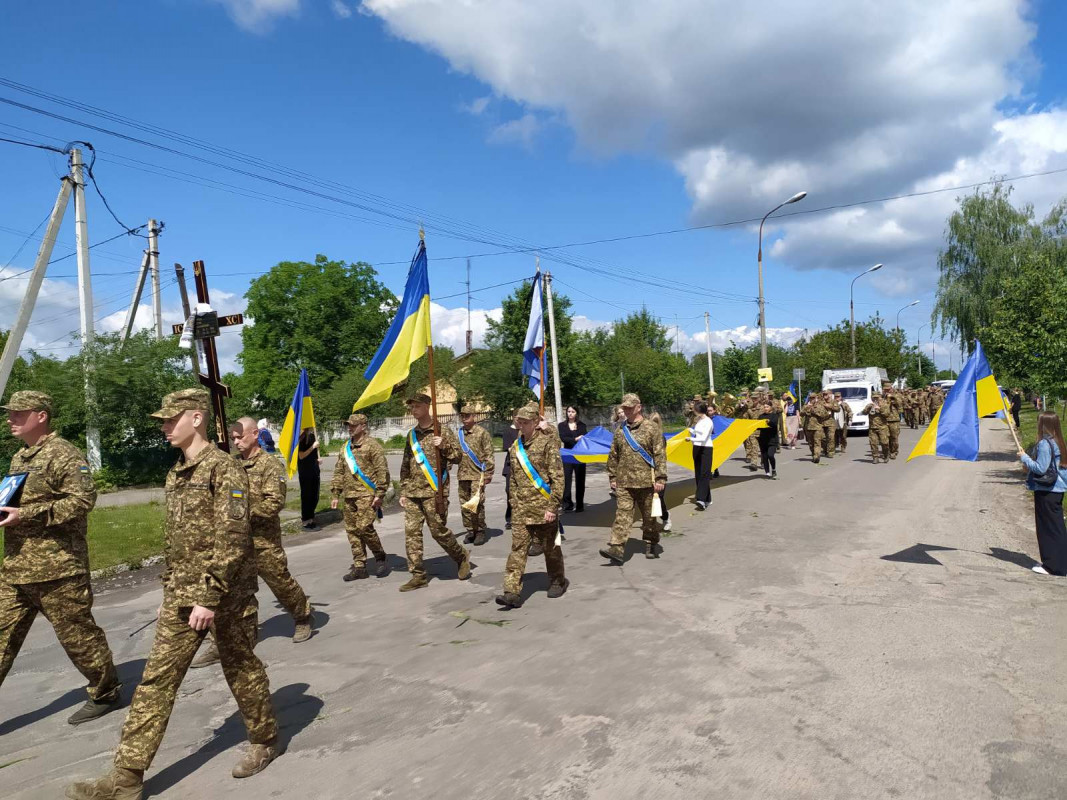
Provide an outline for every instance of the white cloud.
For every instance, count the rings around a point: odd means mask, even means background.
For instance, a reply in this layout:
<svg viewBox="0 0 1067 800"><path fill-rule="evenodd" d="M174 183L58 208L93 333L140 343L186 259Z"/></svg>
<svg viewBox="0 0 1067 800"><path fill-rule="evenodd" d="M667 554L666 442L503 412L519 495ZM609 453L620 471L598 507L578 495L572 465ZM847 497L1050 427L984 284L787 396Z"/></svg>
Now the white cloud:
<svg viewBox="0 0 1067 800"><path fill-rule="evenodd" d="M461 110L475 116L479 116L485 112L489 105L492 99L490 95L487 95L476 98L468 103L461 104Z"/></svg>
<svg viewBox="0 0 1067 800"><path fill-rule="evenodd" d="M229 15L238 26L252 32L261 33L269 30L273 23L281 17L296 16L300 12L301 0L213 0L223 6ZM334 5L335 13L340 2L335 0Z"/></svg>
<svg viewBox="0 0 1067 800"><path fill-rule="evenodd" d="M498 125L489 134L487 141L491 144L519 145L527 149L532 148L535 138L543 127L541 122L533 113L526 113L521 117Z"/></svg>
<svg viewBox="0 0 1067 800"><path fill-rule="evenodd" d="M431 326L435 344L450 347L458 355L466 351L467 308L447 308L431 301ZM502 308L488 309L471 309L471 323L473 347L483 347L489 319L501 320Z"/></svg>
<svg viewBox="0 0 1067 800"><path fill-rule="evenodd" d="M348 19L354 14L353 9L346 4L343 0L331 0L331 8L337 17L343 19Z"/></svg>

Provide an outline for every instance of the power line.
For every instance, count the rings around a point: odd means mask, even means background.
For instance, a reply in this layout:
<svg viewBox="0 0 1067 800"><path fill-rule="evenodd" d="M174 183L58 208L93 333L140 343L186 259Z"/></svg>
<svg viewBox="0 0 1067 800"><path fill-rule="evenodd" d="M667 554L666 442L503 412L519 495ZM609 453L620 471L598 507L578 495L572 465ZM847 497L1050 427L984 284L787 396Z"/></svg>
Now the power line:
<svg viewBox="0 0 1067 800"><path fill-rule="evenodd" d="M66 154L67 151L62 150L53 146L37 143L29 142L2 137L0 137L0 142L2 142L55 152L55 153Z"/></svg>

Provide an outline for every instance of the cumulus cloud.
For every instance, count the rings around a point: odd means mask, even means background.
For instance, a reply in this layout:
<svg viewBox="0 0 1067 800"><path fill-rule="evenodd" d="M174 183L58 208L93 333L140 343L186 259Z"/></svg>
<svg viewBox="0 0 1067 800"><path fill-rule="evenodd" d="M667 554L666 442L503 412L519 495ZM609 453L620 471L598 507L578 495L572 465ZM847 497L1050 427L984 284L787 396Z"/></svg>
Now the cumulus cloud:
<svg viewBox="0 0 1067 800"><path fill-rule="evenodd" d="M348 19L354 14L353 9L346 4L343 0L331 0L331 8L337 17L343 19Z"/></svg>
<svg viewBox="0 0 1067 800"><path fill-rule="evenodd" d="M431 325L435 344L451 347L457 355L466 351L467 312L466 308L447 308L439 304L431 302ZM472 346L476 348L483 347L489 319L500 321L502 314L502 308L492 309L471 309Z"/></svg>
<svg viewBox="0 0 1067 800"><path fill-rule="evenodd" d="M461 104L461 110L475 116L479 116L485 112L491 101L491 96L487 95L476 98L468 103Z"/></svg>
<svg viewBox="0 0 1067 800"><path fill-rule="evenodd" d="M495 127L490 133L487 140L491 144L510 144L522 146L526 149L531 149L538 133L542 130L542 124L539 118L530 112L521 117L501 124Z"/></svg>
<svg viewBox="0 0 1067 800"><path fill-rule="evenodd" d="M268 31L275 21L282 17L295 16L300 12L301 0L213 0L223 6L229 15L239 27L255 33ZM344 6L339 0L334 0L333 6L336 13L338 6ZM351 11L346 8L350 16Z"/></svg>

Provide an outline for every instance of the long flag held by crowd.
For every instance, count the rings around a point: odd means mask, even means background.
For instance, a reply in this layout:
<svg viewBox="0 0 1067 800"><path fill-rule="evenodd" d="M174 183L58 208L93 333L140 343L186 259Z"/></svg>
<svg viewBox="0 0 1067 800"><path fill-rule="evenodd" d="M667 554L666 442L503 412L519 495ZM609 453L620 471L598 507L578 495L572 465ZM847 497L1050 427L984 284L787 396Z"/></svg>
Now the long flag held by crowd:
<svg viewBox="0 0 1067 800"><path fill-rule="evenodd" d="M979 418L1003 410L1004 402L981 345L976 342L975 350L964 366L942 405L910 454L907 460L926 455L934 455L961 460L976 461L979 448Z"/></svg>
<svg viewBox="0 0 1067 800"><path fill-rule="evenodd" d="M544 324L542 308L542 290L543 282L539 268L534 278L529 323L523 347L523 363L522 372L529 377L528 383L529 387L540 400L543 390L542 381L544 345Z"/></svg>
<svg viewBox="0 0 1067 800"><path fill-rule="evenodd" d="M281 430L278 447L286 465L289 479L297 472L300 434L306 429L315 427L315 423L310 386L306 368L302 369L296 389Z"/></svg>
<svg viewBox="0 0 1067 800"><path fill-rule="evenodd" d="M430 298L428 276L428 264L425 242L420 239L419 245L410 267L401 303L384 339L364 373L369 383L353 407L353 411L385 401L389 398L395 385L405 380L410 372L410 364L423 356L432 343L430 317Z"/></svg>

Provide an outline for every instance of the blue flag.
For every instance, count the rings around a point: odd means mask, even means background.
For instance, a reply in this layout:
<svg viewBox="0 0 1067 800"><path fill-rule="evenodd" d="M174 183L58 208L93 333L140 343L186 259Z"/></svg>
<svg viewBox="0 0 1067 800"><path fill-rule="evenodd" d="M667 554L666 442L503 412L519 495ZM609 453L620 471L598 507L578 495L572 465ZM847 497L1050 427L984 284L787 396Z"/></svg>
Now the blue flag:
<svg viewBox="0 0 1067 800"><path fill-rule="evenodd" d="M542 309L542 278L539 268L534 277L529 323L524 343L522 372L529 377L528 383L529 387L540 400L542 394L541 376L543 369L544 341L544 325Z"/></svg>

